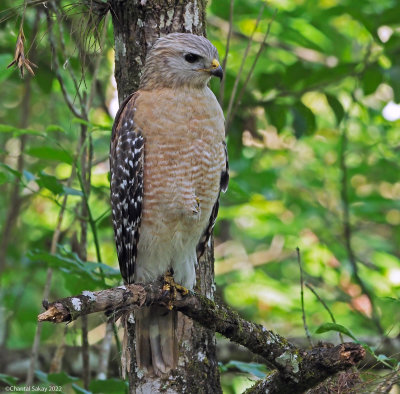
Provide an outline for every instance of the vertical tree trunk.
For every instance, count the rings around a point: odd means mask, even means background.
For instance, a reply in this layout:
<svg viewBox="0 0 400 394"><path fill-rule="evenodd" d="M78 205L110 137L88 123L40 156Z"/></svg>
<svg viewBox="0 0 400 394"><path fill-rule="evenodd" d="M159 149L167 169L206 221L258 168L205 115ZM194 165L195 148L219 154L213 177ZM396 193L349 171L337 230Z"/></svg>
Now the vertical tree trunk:
<svg viewBox="0 0 400 394"><path fill-rule="evenodd" d="M115 43L115 76L117 83L120 102L128 95L136 90L138 86L147 51L159 36L174 32L185 32L200 35L205 35L205 16L206 0L140 0L113 0L111 3L113 19ZM221 392L216 354L216 342L214 332L203 328L186 317L182 317L183 324L179 328L180 344L178 368L172 372L169 379L151 378L136 375L135 355L133 350L129 379L131 393L156 393L161 391L168 393L217 393ZM214 289L214 265L213 246L211 242L197 269L197 290L208 297L213 299ZM134 350L134 323L128 323L129 338L128 345Z"/></svg>

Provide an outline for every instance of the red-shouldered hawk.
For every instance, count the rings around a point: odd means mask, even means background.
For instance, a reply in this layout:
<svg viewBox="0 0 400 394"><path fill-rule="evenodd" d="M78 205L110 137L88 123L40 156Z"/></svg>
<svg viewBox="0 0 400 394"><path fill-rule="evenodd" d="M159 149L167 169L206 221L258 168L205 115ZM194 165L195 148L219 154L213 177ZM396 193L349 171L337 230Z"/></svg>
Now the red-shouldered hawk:
<svg viewBox="0 0 400 394"><path fill-rule="evenodd" d="M204 37L181 33L173 33L157 40L148 54L138 91L127 98L117 113L112 132L110 160L111 172L111 198L113 222L120 270L125 283L147 283L157 279L169 271L173 273L174 281L192 290L196 282L195 266L209 239L217 216L220 191L225 191L228 183L228 170L223 113L214 95L207 85L212 76L223 78L216 48ZM175 329L178 317L176 313L160 307L148 307L136 312L136 346L138 367L150 374L162 375L177 366Z"/></svg>

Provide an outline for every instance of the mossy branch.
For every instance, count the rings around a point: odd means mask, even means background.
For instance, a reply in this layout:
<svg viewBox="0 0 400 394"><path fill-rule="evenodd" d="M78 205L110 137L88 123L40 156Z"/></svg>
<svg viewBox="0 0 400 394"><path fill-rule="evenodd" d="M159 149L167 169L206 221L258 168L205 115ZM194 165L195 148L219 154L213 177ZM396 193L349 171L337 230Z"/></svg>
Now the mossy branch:
<svg viewBox="0 0 400 394"><path fill-rule="evenodd" d="M44 302L46 311L38 316L38 321L48 321L56 323L72 321L83 315L101 311L118 316L121 311L127 311L155 304L175 309L183 313L207 328L223 335L231 340L244 346L254 353L261 356L269 363L275 366L277 371L266 380L257 384L252 392L261 392L257 390L262 386L263 393L268 388L270 393L276 392L285 393L300 393L314 386L337 372L351 367L361 360L365 355L365 351L360 345L352 343L345 343L334 347L322 346L307 350L300 349L281 336L257 324L244 320L235 312L226 306L220 305L199 294L191 292L179 297L171 297L171 293L166 291L158 281L147 285L135 284L95 292L85 291L79 295L58 300L50 304Z"/></svg>

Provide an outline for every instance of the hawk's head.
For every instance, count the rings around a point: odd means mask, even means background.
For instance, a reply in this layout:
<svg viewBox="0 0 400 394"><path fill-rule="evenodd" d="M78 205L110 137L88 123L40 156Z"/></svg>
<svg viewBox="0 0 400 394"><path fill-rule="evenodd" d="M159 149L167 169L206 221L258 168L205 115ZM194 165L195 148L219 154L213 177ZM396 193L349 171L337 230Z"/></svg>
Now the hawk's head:
<svg viewBox="0 0 400 394"><path fill-rule="evenodd" d="M218 52L211 42L204 37L186 33L173 33L164 37L157 39L147 56L143 74L141 80L140 87L143 89L149 89L185 86L197 88L205 87L212 76L216 76L222 79L223 72L218 60Z"/></svg>

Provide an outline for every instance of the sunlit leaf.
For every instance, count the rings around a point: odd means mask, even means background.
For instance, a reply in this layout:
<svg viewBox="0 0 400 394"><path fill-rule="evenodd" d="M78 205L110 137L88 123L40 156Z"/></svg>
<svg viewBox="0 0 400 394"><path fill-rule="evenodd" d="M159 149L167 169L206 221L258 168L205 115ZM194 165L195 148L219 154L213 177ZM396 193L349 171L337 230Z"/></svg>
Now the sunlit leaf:
<svg viewBox="0 0 400 394"><path fill-rule="evenodd" d="M342 105L338 99L334 96L330 94L326 93L326 97L328 102L334 113L336 118L337 125L339 125L342 120L344 116L344 109Z"/></svg>
<svg viewBox="0 0 400 394"><path fill-rule="evenodd" d="M320 325L315 332L318 334L324 333L332 331L337 332L339 332L346 335L350 337L354 340L357 341L356 337L352 334L350 330L343 326L339 324L333 323L325 323L321 325Z"/></svg>
<svg viewBox="0 0 400 394"><path fill-rule="evenodd" d="M54 148L47 146L43 146L39 147L33 147L25 151L28 155L42 159L68 163L68 164L72 164L73 160L70 154L63 150Z"/></svg>
<svg viewBox="0 0 400 394"><path fill-rule="evenodd" d="M49 190L56 195L58 195L62 193L64 189L63 186L55 176L49 175L43 172L41 172L38 177L37 182L40 187L45 188Z"/></svg>
<svg viewBox="0 0 400 394"><path fill-rule="evenodd" d="M46 127L46 132L52 133L56 132L60 132L64 133L65 131L61 126L57 125L50 125Z"/></svg>

